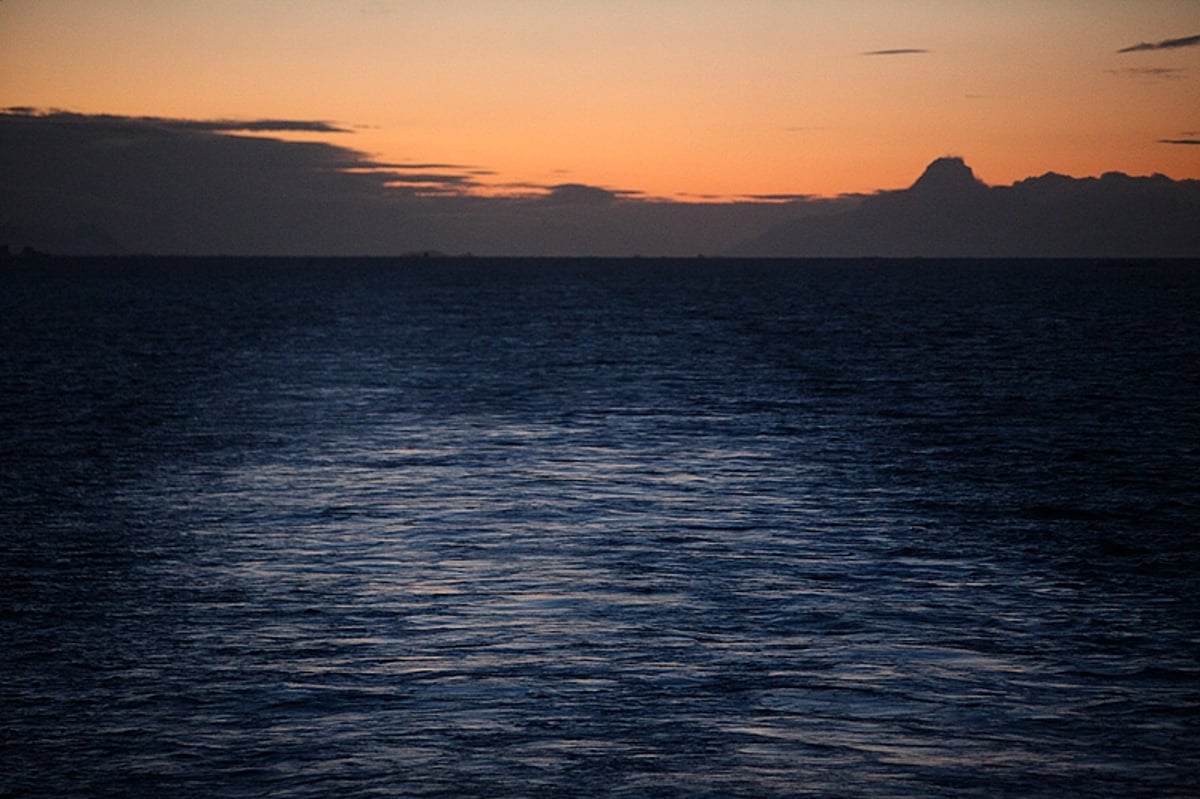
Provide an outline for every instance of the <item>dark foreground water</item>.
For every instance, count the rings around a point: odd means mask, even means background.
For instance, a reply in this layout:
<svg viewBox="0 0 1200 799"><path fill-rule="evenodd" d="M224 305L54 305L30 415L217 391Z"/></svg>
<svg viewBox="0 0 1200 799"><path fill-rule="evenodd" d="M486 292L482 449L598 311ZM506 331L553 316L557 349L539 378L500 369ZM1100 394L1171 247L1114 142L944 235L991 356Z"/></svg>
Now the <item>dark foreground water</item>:
<svg viewBox="0 0 1200 799"><path fill-rule="evenodd" d="M217 797L794 796L1200 796L1200 262L268 261L48 261L4 268L0 287L0 795Z"/></svg>

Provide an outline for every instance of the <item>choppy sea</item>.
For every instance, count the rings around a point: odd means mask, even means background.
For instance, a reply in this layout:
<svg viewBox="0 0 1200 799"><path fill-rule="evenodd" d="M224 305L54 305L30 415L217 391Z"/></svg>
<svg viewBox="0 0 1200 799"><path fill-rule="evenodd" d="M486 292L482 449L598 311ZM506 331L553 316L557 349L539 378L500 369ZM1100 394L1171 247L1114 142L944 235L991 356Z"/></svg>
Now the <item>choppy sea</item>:
<svg viewBox="0 0 1200 799"><path fill-rule="evenodd" d="M507 259L317 260L123 258L6 262L0 274L0 797L1194 797L1200 795L1200 261L856 261Z"/></svg>

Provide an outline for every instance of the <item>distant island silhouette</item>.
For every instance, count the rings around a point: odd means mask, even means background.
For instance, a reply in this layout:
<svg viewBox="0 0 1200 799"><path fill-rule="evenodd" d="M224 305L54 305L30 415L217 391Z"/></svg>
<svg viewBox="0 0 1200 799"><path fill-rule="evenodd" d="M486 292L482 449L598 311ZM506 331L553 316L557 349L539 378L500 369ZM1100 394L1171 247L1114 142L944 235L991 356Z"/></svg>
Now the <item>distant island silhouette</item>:
<svg viewBox="0 0 1200 799"><path fill-rule="evenodd" d="M830 198L780 194L728 202L671 202L625 191L573 183L533 187L523 196L480 196L460 188L468 177L449 164L380 165L367 154L332 144L235 135L241 130L317 130L318 124L301 120L253 120L230 123L11 110L0 112L0 242L17 254L25 247L57 255L95 254L360 256L406 256L448 253L523 256L1010 257L1200 257L1200 180L1175 180L1163 175L1136 177L1114 172L1080 179L1050 172L1005 186L987 186L960 157L937 158L909 188Z"/></svg>
<svg viewBox="0 0 1200 799"><path fill-rule="evenodd" d="M795 219L776 226L733 249L736 254L762 256L1001 257L1195 257L1200 256L1200 180L1175 181L1161 175L1137 178L1118 173L1079 179L1051 173L1005 186L990 187L980 181L960 157L935 159L909 189L866 196L858 207L829 217Z"/></svg>

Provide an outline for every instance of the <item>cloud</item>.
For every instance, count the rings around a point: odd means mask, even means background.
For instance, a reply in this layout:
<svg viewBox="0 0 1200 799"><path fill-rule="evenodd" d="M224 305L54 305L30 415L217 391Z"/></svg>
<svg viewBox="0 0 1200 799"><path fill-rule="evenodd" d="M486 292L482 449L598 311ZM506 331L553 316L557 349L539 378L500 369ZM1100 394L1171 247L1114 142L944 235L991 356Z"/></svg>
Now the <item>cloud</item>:
<svg viewBox="0 0 1200 799"><path fill-rule="evenodd" d="M1189 47L1196 46L1200 46L1200 35L1194 35L1185 37L1172 39L1168 39L1153 43L1143 42L1117 50L1117 53L1125 53L1145 51L1151 51Z"/></svg>
<svg viewBox="0 0 1200 799"><path fill-rule="evenodd" d="M180 129L206 130L214 132L306 132L329 133L349 133L353 131L322 121L292 120L217 120L207 121L185 120L167 120L152 118L144 118L145 121L163 124Z"/></svg>
<svg viewBox="0 0 1200 799"><path fill-rule="evenodd" d="M778 193L770 193L768 194L757 194L743 195L745 199L753 201L778 203L781 202L792 202L803 201L812 199L812 195L802 194Z"/></svg>
<svg viewBox="0 0 1200 799"><path fill-rule="evenodd" d="M604 188L577 183L565 183L547 187L548 191L543 197L538 198L540 202L558 205L591 206L601 206L610 204L619 199L620 194Z"/></svg>
<svg viewBox="0 0 1200 799"><path fill-rule="evenodd" d="M363 162L373 168L401 170L461 170L465 171L469 170L471 174L493 174L488 170L478 170L466 165L447 163L427 162L411 163L399 163L375 161Z"/></svg>
<svg viewBox="0 0 1200 799"><path fill-rule="evenodd" d="M466 169L382 166L357 150L318 141L286 141L266 136L241 136L237 132L301 131L334 132L336 125L300 120L201 120L126 117L24 109L0 114L0 170L6 177L0 194L3 222L18 226L95 224L132 251L191 253L309 251L317 254L354 245L355 241L395 226L398 209L429 193L463 194L476 180Z"/></svg>
<svg viewBox="0 0 1200 799"><path fill-rule="evenodd" d="M1185 76L1187 70L1180 68L1150 67L1129 67L1127 68L1105 70L1110 74L1122 77L1127 77L1148 80L1176 80Z"/></svg>
<svg viewBox="0 0 1200 799"><path fill-rule="evenodd" d="M223 119L217 120L197 120L148 116L130 117L111 115L89 115L54 109L42 109L26 106L12 106L0 110L3 115L43 118L63 123L71 122L93 124L111 123L116 124L138 123L172 129L217 132L288 132L349 133L353 131L325 121L272 119L242 120Z"/></svg>
<svg viewBox="0 0 1200 799"><path fill-rule="evenodd" d="M447 188L479 185L474 179L466 175L435 172L415 172L411 173L396 172L387 174L385 185L394 186L409 184L437 186Z"/></svg>
<svg viewBox="0 0 1200 799"><path fill-rule="evenodd" d="M133 159L159 151L164 158L160 169L188 170L209 180L236 167L246 169L245 176L272 176L275 170L286 170L286 177L310 179L317 183L336 183L339 178L359 191L368 186L381 193L394 185L412 183L437 184L448 188L474 184L480 169L447 163L390 163L373 160L358 150L318 141L287 142L264 136L245 137L232 134L281 132L352 133L349 129L325 121L273 119L241 120L201 120L144 116L92 115L66 111L17 108L0 110L5 132L16 144L29 144L20 137L21 130L47 138L43 150L48 152L58 142L75 150L62 154L51 168L84 159L85 154L106 153L117 158L112 169L121 168L125 155ZM172 160L171 155L188 151L187 158Z"/></svg>
<svg viewBox="0 0 1200 799"><path fill-rule="evenodd" d="M271 131L312 132L314 140L342 130L339 125L309 120L199 120L101 115L22 108L0 111L0 241L57 253L136 252L171 254L380 255L425 251L503 255L690 255L719 252L795 213L799 204L673 202L648 199L639 192L574 182L502 185L483 181L491 173L486 166L433 157L393 163L332 142L273 138Z"/></svg>
<svg viewBox="0 0 1200 799"><path fill-rule="evenodd" d="M895 49L886 49L862 52L860 55L867 56L888 56L897 55L926 54L932 52L926 49L916 48L897 48Z"/></svg>
<svg viewBox="0 0 1200 799"><path fill-rule="evenodd" d="M1200 145L1200 139L1160 139L1157 143L1176 145Z"/></svg>

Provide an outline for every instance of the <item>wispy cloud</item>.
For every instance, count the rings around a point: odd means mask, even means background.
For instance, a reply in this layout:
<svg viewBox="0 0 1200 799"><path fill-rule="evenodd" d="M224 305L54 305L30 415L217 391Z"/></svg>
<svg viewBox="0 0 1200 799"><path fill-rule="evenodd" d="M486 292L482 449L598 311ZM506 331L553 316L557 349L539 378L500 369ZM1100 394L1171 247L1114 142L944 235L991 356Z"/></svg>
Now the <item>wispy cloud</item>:
<svg viewBox="0 0 1200 799"><path fill-rule="evenodd" d="M784 193L768 193L766 194L754 194L742 195L743 198L750 201L759 202L781 203L792 202L805 201L813 199L812 195L808 194Z"/></svg>
<svg viewBox="0 0 1200 799"><path fill-rule="evenodd" d="M416 162L397 163L382 161L368 160L364 159L357 162L359 168L375 170L449 170L476 175L486 175L495 174L491 171L461 164L434 162Z"/></svg>
<svg viewBox="0 0 1200 799"><path fill-rule="evenodd" d="M457 186L473 186L476 182L466 175L443 173L436 173L416 172L414 173L394 173L386 175L386 185L390 186L413 185L434 185L446 188Z"/></svg>
<svg viewBox="0 0 1200 799"><path fill-rule="evenodd" d="M886 49L862 52L860 55L867 56L886 56L903 55L926 54L932 51L920 48L896 48L894 49Z"/></svg>
<svg viewBox="0 0 1200 799"><path fill-rule="evenodd" d="M57 109L49 109L26 106L0 107L0 114L13 117L39 117L59 123L73 122L92 125L99 123L150 125L173 130L221 133L252 132L258 133L269 132L351 133L351 130L326 121L315 120L263 119L242 120L228 119L202 120L148 116L132 117L113 115L90 115Z"/></svg>
<svg viewBox="0 0 1200 799"><path fill-rule="evenodd" d="M180 129L203 130L213 132L305 132L328 133L350 133L350 130L324 121L264 119L259 120L168 120L149 117L143 119L148 122L156 122Z"/></svg>
<svg viewBox="0 0 1200 799"><path fill-rule="evenodd" d="M1143 42L1117 50L1118 53L1125 53L1145 51L1151 51L1189 47L1196 46L1200 46L1200 34L1180 38L1168 39L1151 43L1147 42Z"/></svg>
<svg viewBox="0 0 1200 799"><path fill-rule="evenodd" d="M1105 70L1110 74L1118 76L1146 80L1176 80L1184 77L1187 71L1181 68L1151 67L1131 67L1127 68Z"/></svg>

